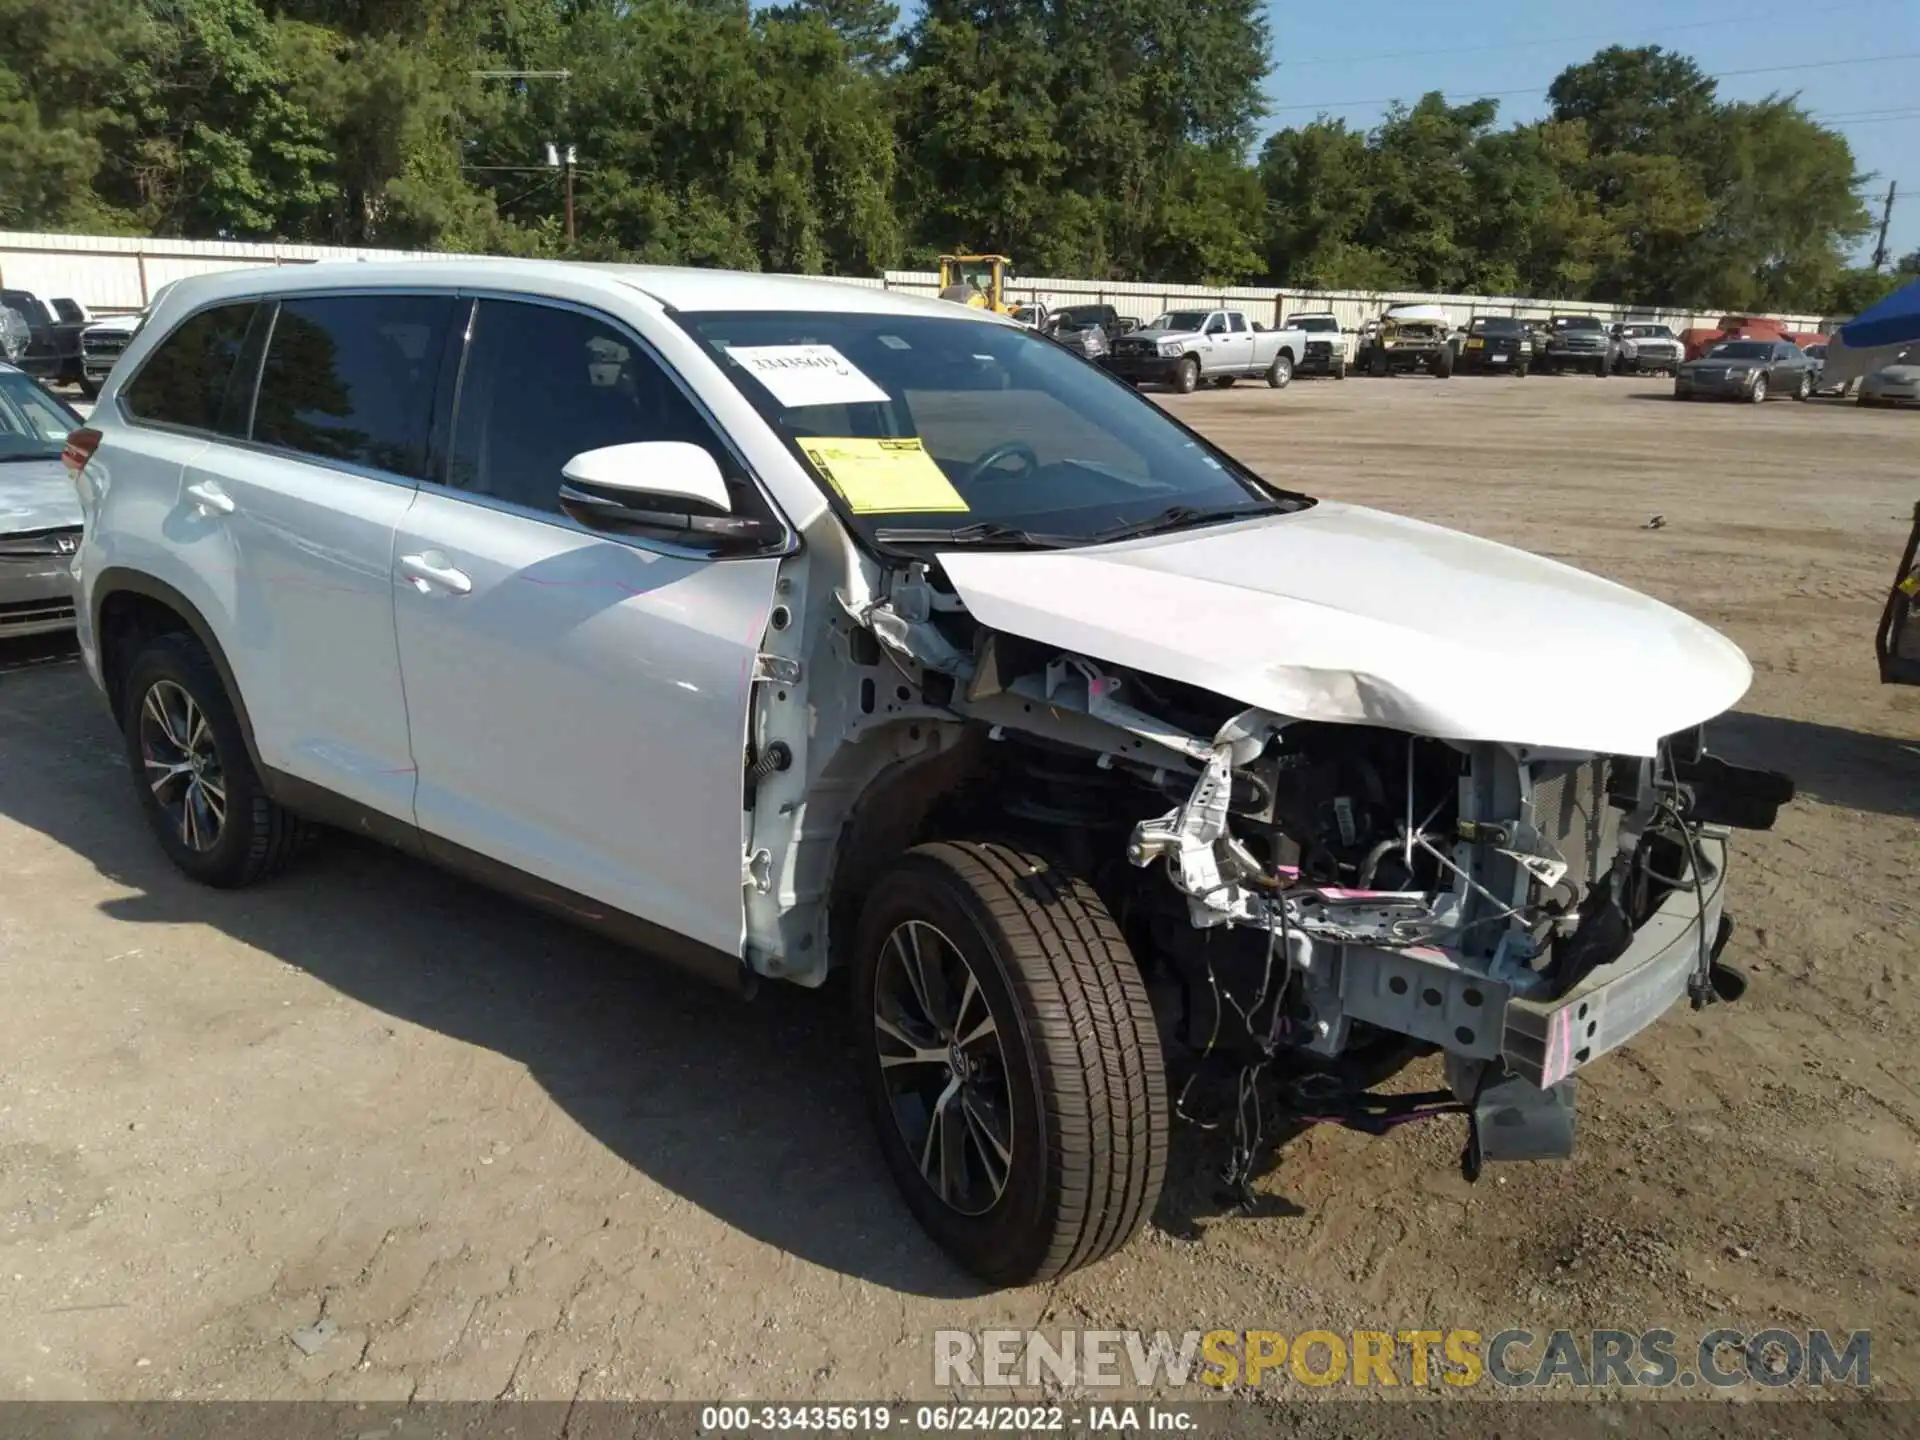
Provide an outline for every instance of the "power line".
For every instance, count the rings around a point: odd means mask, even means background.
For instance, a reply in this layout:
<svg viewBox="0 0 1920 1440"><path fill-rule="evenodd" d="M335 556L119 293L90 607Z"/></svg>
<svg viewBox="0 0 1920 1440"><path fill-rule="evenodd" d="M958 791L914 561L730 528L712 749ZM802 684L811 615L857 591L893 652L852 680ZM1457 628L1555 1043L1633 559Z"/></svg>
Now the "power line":
<svg viewBox="0 0 1920 1440"><path fill-rule="evenodd" d="M1829 60L1730 70L1701 76L1705 79L1718 80L1754 75L1920 59L1920 52L1904 52L1888 55L1849 57ZM1313 102L1268 106L1273 111L1331 110L1391 104L1405 97L1395 96L1330 102ZM1510 96L1544 94L1550 89L1549 85L1503 90L1474 92L1473 98L1501 98Z"/></svg>
<svg viewBox="0 0 1920 1440"><path fill-rule="evenodd" d="M1520 41L1509 41L1367 54L1312 57L1282 63L1282 68L1288 65L1356 64L1384 60L1489 52L1616 39L1618 31L1567 35ZM1853 13L1864 7L1857 3L1812 8L1798 7L1759 14L1748 13L1717 19L1651 27L1640 33L1651 35L1684 32L1735 24L1754 25L1778 18L1802 18L1844 11Z"/></svg>

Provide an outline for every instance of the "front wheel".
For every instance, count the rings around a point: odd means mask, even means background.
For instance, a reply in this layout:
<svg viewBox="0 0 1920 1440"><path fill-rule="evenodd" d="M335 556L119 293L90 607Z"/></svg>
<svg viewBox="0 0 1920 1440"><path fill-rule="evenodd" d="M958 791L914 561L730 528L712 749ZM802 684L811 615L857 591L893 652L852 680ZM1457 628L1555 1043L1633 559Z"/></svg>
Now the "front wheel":
<svg viewBox="0 0 1920 1440"><path fill-rule="evenodd" d="M1170 1116L1157 1030L1140 971L1109 912L1089 884L1036 856L996 844L939 842L912 849L872 887L861 918L854 953L854 1019L862 1082L886 1161L915 1217L960 1264L993 1284L1012 1286L1047 1280L1098 1261L1122 1247L1151 1213L1164 1179Z"/></svg>
<svg viewBox="0 0 1920 1440"><path fill-rule="evenodd" d="M1331 377L1336 380L1345 380L1347 373L1347 365L1345 359L1334 361L1331 372Z"/></svg>
<svg viewBox="0 0 1920 1440"><path fill-rule="evenodd" d="M1769 387L1768 377L1764 372L1755 377L1751 391L1748 397L1750 403L1759 404L1768 399Z"/></svg>
<svg viewBox="0 0 1920 1440"><path fill-rule="evenodd" d="M1373 377L1386 377L1389 372L1388 361L1383 351L1375 351L1370 356L1368 366L1368 374Z"/></svg>
<svg viewBox="0 0 1920 1440"><path fill-rule="evenodd" d="M1278 353L1274 358L1266 373L1266 380L1270 387L1276 389L1285 388L1293 378L1294 368L1291 358L1286 353Z"/></svg>
<svg viewBox="0 0 1920 1440"><path fill-rule="evenodd" d="M1177 392L1183 394L1190 394L1197 388L1200 378L1200 366L1196 358L1188 356L1180 363L1173 386Z"/></svg>
<svg viewBox="0 0 1920 1440"><path fill-rule="evenodd" d="M1813 384L1811 375L1806 372L1802 372L1795 390L1794 395L1797 400L1806 401L1811 398L1813 391Z"/></svg>
<svg viewBox="0 0 1920 1440"><path fill-rule="evenodd" d="M89 401L97 399L102 389L102 383L83 376L78 383L83 394Z"/></svg>
<svg viewBox="0 0 1920 1440"><path fill-rule="evenodd" d="M1236 382L1237 377L1229 375L1216 378L1213 382L1215 388L1223 390L1232 388Z"/></svg>

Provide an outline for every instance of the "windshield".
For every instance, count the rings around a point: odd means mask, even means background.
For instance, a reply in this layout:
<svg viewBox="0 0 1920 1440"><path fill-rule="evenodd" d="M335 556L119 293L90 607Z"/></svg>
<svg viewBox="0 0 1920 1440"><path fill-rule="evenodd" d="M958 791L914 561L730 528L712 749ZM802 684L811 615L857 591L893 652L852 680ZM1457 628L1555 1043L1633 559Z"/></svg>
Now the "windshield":
<svg viewBox="0 0 1920 1440"><path fill-rule="evenodd" d="M1564 330L1598 330L1605 328L1597 317L1588 316L1560 317L1554 322L1557 328Z"/></svg>
<svg viewBox="0 0 1920 1440"><path fill-rule="evenodd" d="M1202 329L1211 312L1165 312L1149 323L1146 329L1173 332L1194 332Z"/></svg>
<svg viewBox="0 0 1920 1440"><path fill-rule="evenodd" d="M1807 347L1804 353L1811 358L1824 359L1828 352L1828 348L1824 343Z"/></svg>
<svg viewBox="0 0 1920 1440"><path fill-rule="evenodd" d="M1522 332L1525 328L1524 322L1518 319L1507 317L1476 317L1470 322L1469 331L1475 334L1514 334Z"/></svg>
<svg viewBox="0 0 1920 1440"><path fill-rule="evenodd" d="M732 380L795 450L854 529L871 541L876 528L1003 526L1076 541L1149 520L1177 506L1201 512L1312 503L1271 488L1122 383L1045 339L1007 325L914 315L756 312L682 315L679 322L719 359Z"/></svg>
<svg viewBox="0 0 1920 1440"><path fill-rule="evenodd" d="M1655 338L1670 339L1674 338L1670 329L1664 325L1639 325L1626 327L1626 334L1634 338Z"/></svg>
<svg viewBox="0 0 1920 1440"><path fill-rule="evenodd" d="M1772 350L1771 344L1764 342L1743 341L1725 342L1715 346L1710 352L1711 358L1726 359L1764 359L1770 357Z"/></svg>
<svg viewBox="0 0 1920 1440"><path fill-rule="evenodd" d="M1332 315L1290 316L1286 323L1289 328L1296 328L1309 333L1322 333L1337 332L1339 328L1338 322Z"/></svg>
<svg viewBox="0 0 1920 1440"><path fill-rule="evenodd" d="M0 462L59 458L69 433L83 424L78 416L49 394L34 380L19 372L0 372Z"/></svg>

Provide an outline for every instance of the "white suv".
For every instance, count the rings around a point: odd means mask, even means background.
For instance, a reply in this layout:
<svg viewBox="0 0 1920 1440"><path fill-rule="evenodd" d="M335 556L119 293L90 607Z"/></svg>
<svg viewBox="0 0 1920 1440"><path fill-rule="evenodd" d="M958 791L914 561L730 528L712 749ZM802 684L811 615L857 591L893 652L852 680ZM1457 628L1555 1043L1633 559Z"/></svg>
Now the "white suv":
<svg viewBox="0 0 1920 1440"><path fill-rule="evenodd" d="M848 285L702 271L466 261L239 271L177 283L156 306L67 450L86 515L78 625L86 663L114 709L153 833L180 869L213 886L258 881L295 856L308 821L337 825L464 871L735 987L848 972L863 1078L886 1156L918 1218L966 1266L1008 1284L1058 1274L1119 1248L1155 1207L1172 1121L1166 1065L1216 1056L1273 1078L1293 1111L1379 1124L1367 1077L1437 1047L1481 1159L1567 1152L1572 1072L1646 1027L1675 1000L1738 990L1719 954L1726 824L1766 825L1791 786L1706 755L1697 728L1743 694L1750 668L1735 646L1670 608L1555 563L1425 525L1277 489L1104 373L1000 316ZM1244 1178L1258 1137L1242 1122L1235 1160Z"/></svg>

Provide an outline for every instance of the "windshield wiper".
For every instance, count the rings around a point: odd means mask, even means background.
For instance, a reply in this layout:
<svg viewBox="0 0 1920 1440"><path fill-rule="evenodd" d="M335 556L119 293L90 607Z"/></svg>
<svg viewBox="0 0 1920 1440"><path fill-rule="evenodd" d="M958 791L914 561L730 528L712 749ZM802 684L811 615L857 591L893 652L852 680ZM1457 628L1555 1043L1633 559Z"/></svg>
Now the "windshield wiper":
<svg viewBox="0 0 1920 1440"><path fill-rule="evenodd" d="M1093 542L1114 541L1197 525L1215 523L1277 513L1289 513L1287 507L1277 502L1263 502L1245 506L1207 508L1188 505L1174 505L1149 518L1096 532L1088 538Z"/></svg>
<svg viewBox="0 0 1920 1440"><path fill-rule="evenodd" d="M874 533L874 540L880 544L989 545L993 544L1022 545L1040 548L1054 548L1086 542L1076 537L1032 532L996 522L977 522L954 528L920 527L878 527Z"/></svg>

